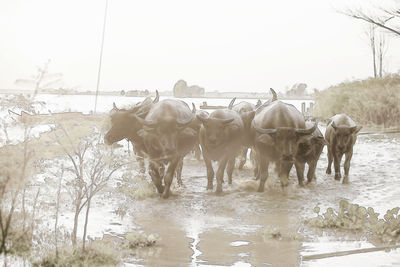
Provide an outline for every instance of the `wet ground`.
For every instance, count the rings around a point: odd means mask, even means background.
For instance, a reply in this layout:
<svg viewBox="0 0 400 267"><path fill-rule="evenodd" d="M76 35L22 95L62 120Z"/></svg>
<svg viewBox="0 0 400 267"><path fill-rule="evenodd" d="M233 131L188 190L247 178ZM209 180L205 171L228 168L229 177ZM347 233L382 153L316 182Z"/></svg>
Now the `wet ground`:
<svg viewBox="0 0 400 267"><path fill-rule="evenodd" d="M183 175L184 188L175 187L172 196L167 200L156 197L135 201L129 210L135 225L148 233L158 233L162 238L155 250L143 256L136 264L146 266L335 266L397 266L400 262L400 250L393 250L389 252L377 252L309 261L302 260L302 256L362 248L374 246L362 237L356 237L345 232L321 231L304 226L304 219L315 216L312 210L317 204L324 211L328 206L337 209L341 198L365 206L370 206L381 213L400 204L400 140L398 135L361 135L358 139L352 161L350 173L350 183L346 186L334 180L333 176L324 174L327 163L326 148L321 156L317 169L317 181L303 187L298 187L294 167L291 173L290 185L285 191L281 190L279 182L274 172L268 179L265 192L261 193L256 192L259 181L254 181L252 169L249 164L244 171L234 170L233 185L223 184L224 193L220 196L206 189L206 176L204 163L191 158L185 160ZM280 233L281 239L264 238L264 231L274 231Z"/></svg>
<svg viewBox="0 0 400 267"><path fill-rule="evenodd" d="M100 237L108 233L122 234L130 231L141 230L149 234L154 232L162 238L155 247L138 250L134 258L125 259L125 266L308 266L400 266L400 250L383 251L313 260L304 260L304 256L363 248L374 247L365 237L342 231L321 231L317 229L308 228L304 223L306 219L315 216L313 209L317 204L323 211L328 207L338 208L340 200L344 199L363 206L370 206L380 213L400 205L400 135L360 135L356 144L350 170L350 183L346 185L334 180L333 175L326 175L327 157L325 148L317 167L317 181L303 187L298 186L294 168L292 169L290 183L285 191L281 190L279 181L271 169L264 193L257 193L258 181L254 180L251 164L248 163L243 171L234 170L233 185L223 184L224 193L220 196L206 189L207 182L205 165L191 157L185 158L183 170L183 188L174 186L172 195L167 201L156 196L140 200L114 199L113 194L114 188L96 198L91 210L88 231L89 237ZM71 211L61 213L59 223L70 231L72 214ZM122 219L114 212L121 202L125 202L127 214ZM47 191L49 200L54 201L54 186L44 181L51 188ZM265 232L278 234L278 238L265 238ZM50 220L49 213L53 214L53 207L47 207L44 211ZM48 228L53 225L51 221L42 225ZM80 225L83 225L84 216L80 215ZM83 236L79 229L78 236Z"/></svg>

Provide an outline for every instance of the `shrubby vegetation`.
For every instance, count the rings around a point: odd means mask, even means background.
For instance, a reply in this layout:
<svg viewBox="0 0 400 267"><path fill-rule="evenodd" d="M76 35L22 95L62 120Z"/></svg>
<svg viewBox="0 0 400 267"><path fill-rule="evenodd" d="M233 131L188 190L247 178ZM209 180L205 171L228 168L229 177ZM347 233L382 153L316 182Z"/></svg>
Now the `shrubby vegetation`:
<svg viewBox="0 0 400 267"><path fill-rule="evenodd" d="M334 229L352 230L363 233L368 238L373 241L384 243L396 243L400 241L400 220L399 207L394 208L387 211L383 218L379 218L379 213L376 213L372 207L367 208L356 204L351 204L345 200L341 200L339 210L336 211L332 208L328 208L324 213L320 214L320 208L315 206L314 211L317 215L317 216L306 221L309 226L325 229L329 228Z"/></svg>
<svg viewBox="0 0 400 267"><path fill-rule="evenodd" d="M147 180L144 175L138 175L133 177L131 172L125 172L120 179L117 178L117 191L122 193L128 197L134 200L140 200L157 195L153 184Z"/></svg>
<svg viewBox="0 0 400 267"><path fill-rule="evenodd" d="M114 266L119 263L122 254L134 255L133 250L154 245L159 237L155 235L146 235L142 233L127 233L122 242L116 244L106 241L93 240L87 237L87 232L90 208L94 197L102 190L112 184L110 180L115 178L125 166L129 167L131 160L126 155L114 154L112 149L104 144L102 132L109 122L108 116L84 115L76 113L48 115L38 115L37 110L41 109L45 104L23 95L1 98L0 145L0 227L0 257L4 266L8 265L8 259L20 259L31 262L38 266ZM137 199L144 198L150 193L154 194L154 187L143 178L137 178L139 183L131 190L132 198ZM71 219L72 233L58 224L58 219L66 205L75 212ZM85 217L83 226L83 235L81 239L77 237L78 217L83 212ZM54 224L47 218L47 227L38 227L43 217L52 215ZM47 131L34 135L35 126L48 125ZM60 194L70 195L71 203L60 203ZM8 108L17 108L12 114L12 120L8 113ZM133 186L130 177L125 177L121 183L129 182ZM147 188L144 193L140 190L141 186ZM16 137L14 132L18 132L23 136ZM39 192L41 187L45 188L45 192ZM25 110L29 112L21 114L21 110ZM10 122L4 119L10 117ZM124 173L131 173L127 169ZM7 134L12 130L13 134Z"/></svg>
<svg viewBox="0 0 400 267"><path fill-rule="evenodd" d="M316 105L314 113L318 118L327 119L336 114L343 113L347 114L359 124L388 127L397 126L400 124L400 75L396 74L392 74L381 78L371 78L366 80L347 82L332 86L325 90L316 93L315 97Z"/></svg>
<svg viewBox="0 0 400 267"><path fill-rule="evenodd" d="M120 259L121 253L113 247L111 243L102 241L94 241L88 244L85 251L75 249L71 246L67 246L60 248L56 257L56 252L52 251L45 256L39 261L33 264L33 266L51 267L56 266L62 267L85 266L114 266L120 263Z"/></svg>

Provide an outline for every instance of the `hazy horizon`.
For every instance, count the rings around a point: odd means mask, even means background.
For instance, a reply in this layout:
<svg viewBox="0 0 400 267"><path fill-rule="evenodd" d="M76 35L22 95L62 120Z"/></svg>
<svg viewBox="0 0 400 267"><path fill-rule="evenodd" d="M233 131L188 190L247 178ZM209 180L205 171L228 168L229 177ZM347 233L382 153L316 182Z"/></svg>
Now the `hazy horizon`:
<svg viewBox="0 0 400 267"><path fill-rule="evenodd" d="M177 80L183 79L190 85L199 85L209 92L216 90L223 92L265 92L271 87L281 92L296 83L306 83L309 89L316 88L320 90L346 80L363 79L372 75L371 53L364 31L367 25L336 12L355 1L291 1L287 0L271 3L264 1L206 1L198 2L177 0L169 1L147 1L109 0L100 87L101 91L129 90L170 91ZM0 38L0 89L29 89L14 84L16 79L25 79L36 74L36 69L50 59L49 73L63 73L63 83L56 87L71 88L81 90L95 90L96 86L105 1L3 0L0 4L0 23L8 26L2 28ZM399 41L387 34L388 42L385 69L389 74L400 70Z"/></svg>

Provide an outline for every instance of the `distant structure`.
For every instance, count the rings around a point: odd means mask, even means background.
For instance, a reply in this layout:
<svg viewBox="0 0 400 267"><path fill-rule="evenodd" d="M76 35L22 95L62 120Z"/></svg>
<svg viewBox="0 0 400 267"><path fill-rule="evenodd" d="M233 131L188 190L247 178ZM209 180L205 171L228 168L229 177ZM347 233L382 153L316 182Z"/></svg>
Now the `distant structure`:
<svg viewBox="0 0 400 267"><path fill-rule="evenodd" d="M180 80L176 82L174 86L173 91L175 97L199 97L204 96L205 92L205 89L201 87L196 85L188 86L186 81L182 80Z"/></svg>
<svg viewBox="0 0 400 267"><path fill-rule="evenodd" d="M298 97L305 96L306 94L306 92L307 84L303 83L297 83L293 85L291 89L286 92L286 95L289 97Z"/></svg>

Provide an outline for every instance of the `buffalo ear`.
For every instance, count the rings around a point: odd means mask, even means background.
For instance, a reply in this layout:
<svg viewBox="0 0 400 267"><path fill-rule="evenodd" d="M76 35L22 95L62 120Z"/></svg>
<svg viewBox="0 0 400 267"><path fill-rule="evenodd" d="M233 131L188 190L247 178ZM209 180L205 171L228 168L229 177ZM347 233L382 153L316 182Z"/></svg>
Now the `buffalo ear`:
<svg viewBox="0 0 400 267"><path fill-rule="evenodd" d="M250 121L251 121L253 120L255 115L255 111L251 111L243 113L242 117L247 119Z"/></svg>
<svg viewBox="0 0 400 267"><path fill-rule="evenodd" d="M362 128L362 126L356 126L355 131L354 129L353 134L355 134L359 132Z"/></svg>
<svg viewBox="0 0 400 267"><path fill-rule="evenodd" d="M144 129L142 129L137 132L137 133L141 138L145 138L148 134Z"/></svg>
<svg viewBox="0 0 400 267"><path fill-rule="evenodd" d="M272 134L262 134L256 138L256 142L265 144L266 145L273 145L274 141L271 135Z"/></svg>
<svg viewBox="0 0 400 267"><path fill-rule="evenodd" d="M229 119L227 119L223 120L223 124L227 125L228 124L230 123L235 119L233 118Z"/></svg>
<svg viewBox="0 0 400 267"><path fill-rule="evenodd" d="M182 138L193 137L197 135L197 132L191 128L189 127L187 127L185 128L179 132L179 137Z"/></svg>
<svg viewBox="0 0 400 267"><path fill-rule="evenodd" d="M199 114L195 116L197 117L196 118L204 124L206 123L208 118L206 118L206 117Z"/></svg>
<svg viewBox="0 0 400 267"><path fill-rule="evenodd" d="M325 139L324 137L320 136L316 137L313 137L312 139L314 143L324 145L328 145L328 143Z"/></svg>
<svg viewBox="0 0 400 267"><path fill-rule="evenodd" d="M311 135L301 135L303 136L299 136L298 143L301 144L311 144L311 143L314 139L315 138Z"/></svg>
<svg viewBox="0 0 400 267"><path fill-rule="evenodd" d="M333 120L331 123L332 128L336 131L338 129Z"/></svg>

